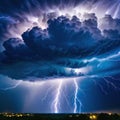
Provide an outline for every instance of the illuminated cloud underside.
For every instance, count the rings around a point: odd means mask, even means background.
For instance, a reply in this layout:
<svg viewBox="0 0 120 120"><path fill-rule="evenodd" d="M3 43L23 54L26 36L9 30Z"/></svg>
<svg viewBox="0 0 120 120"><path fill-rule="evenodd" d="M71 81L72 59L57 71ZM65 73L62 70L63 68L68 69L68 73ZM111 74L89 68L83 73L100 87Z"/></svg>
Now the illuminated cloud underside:
<svg viewBox="0 0 120 120"><path fill-rule="evenodd" d="M1 64L2 69L0 70L1 78L1 83L4 84L0 86L0 90L5 92L26 89L25 93L27 97L24 97L21 112L28 112L51 113L76 113L87 112L83 110L86 106L83 99L86 94L82 88L82 84L91 81L100 88L100 90L104 95L109 94L109 89L105 89L110 87L114 90L119 91L119 77L120 69L119 71L120 53L119 45L120 37L120 30L118 26L116 26L120 23L119 16L120 7L120 3L118 0L112 7L108 8L110 4L105 6L103 2L99 2L95 3L92 7L86 4L83 8L84 3L76 6L64 7L64 10L52 5L52 8L46 7L46 13L42 12L42 17L39 15L25 14L24 17L28 20L20 24L16 23L16 28L13 28L6 33L6 38L17 37L21 39L21 40L15 38L12 42L8 43L8 45L4 46L7 53L7 55L1 52ZM74 17L72 16L77 16L75 24L78 18L83 26L87 27L88 32L87 34L88 36L90 31L91 41L87 41L81 45L81 48L84 49L79 55L75 53L74 57L70 54L71 44L75 44L76 45L74 41L66 42L60 42L61 44L57 46L56 44L56 37L54 32L47 22L51 17L53 19L53 24L55 19L59 23L58 17L64 15L66 18L62 18L63 22L67 17L69 22L72 26L74 24L69 21ZM28 60L22 59L21 51L22 47L19 47L19 44L26 45L31 51L38 47L37 51L39 51L39 43L42 43L40 39L37 44L37 35L43 37L39 37L44 41L47 40L51 40L52 35L54 39L52 47L51 42L43 43L43 49L41 50L46 53L37 53L38 55L43 57L44 59L37 57L37 61L31 59L35 54L30 51L29 55L26 50L25 58L28 55ZM26 31L25 35L29 34L28 39L31 35L38 46L30 46L29 42L24 40L26 36L24 37L20 35ZM72 28L74 34L73 39L77 36L77 32L79 31L79 27L84 31L85 29L78 25ZM65 33L62 38L66 37L70 38L71 33L63 25L63 30L66 29ZM85 23L85 20L88 20L92 18L92 21L97 19L97 25L92 24L90 20ZM62 48L70 56L66 56L66 54L61 53L61 46L66 46ZM5 59L7 61L12 60L12 63L4 64L2 63ZM50 58L56 58L52 59L45 58L51 51ZM89 54L83 52L89 48L88 51L91 50ZM41 31L36 28L34 29L35 25L41 28ZM50 51L45 47L51 45ZM39 32L41 34L36 34L35 30ZM58 39L60 37L59 33L62 33L62 31L58 33ZM103 5L103 9L99 12L102 5ZM106 23L106 21L112 24L108 25ZM18 52L15 57L14 54L15 52ZM91 47L95 48L92 52ZM58 58L59 54L63 57ZM7 80L5 76L6 76L10 77ZM43 30L47 28L47 32ZM105 43L106 40L110 40L108 42ZM51 53L55 51L55 55ZM12 57L8 58L13 54L13 59ZM9 50L9 45L12 46ZM105 15L109 13L111 15ZM79 34L83 34L80 31ZM6 79L6 82L2 80ZM95 96L92 93L91 96ZM103 111L101 109L97 111ZM105 85L100 82L102 81ZM31 32L33 29L33 34ZM58 47L55 48L54 45ZM16 60L14 63L14 58ZM103 44L101 41L102 38ZM107 31L103 30L107 29ZM79 49L76 50L80 51ZM85 35L84 34L83 39ZM106 48L106 50L103 49Z"/></svg>

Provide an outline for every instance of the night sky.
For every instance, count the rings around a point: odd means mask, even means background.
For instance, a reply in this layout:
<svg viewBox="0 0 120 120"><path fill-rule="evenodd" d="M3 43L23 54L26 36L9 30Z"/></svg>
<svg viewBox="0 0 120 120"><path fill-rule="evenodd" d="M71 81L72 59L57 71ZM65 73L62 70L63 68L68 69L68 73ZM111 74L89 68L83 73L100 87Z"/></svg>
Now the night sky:
<svg viewBox="0 0 120 120"><path fill-rule="evenodd" d="M53 113L77 113L100 112L120 112L120 13L120 0L2 0L0 3L0 112L8 112Z"/></svg>

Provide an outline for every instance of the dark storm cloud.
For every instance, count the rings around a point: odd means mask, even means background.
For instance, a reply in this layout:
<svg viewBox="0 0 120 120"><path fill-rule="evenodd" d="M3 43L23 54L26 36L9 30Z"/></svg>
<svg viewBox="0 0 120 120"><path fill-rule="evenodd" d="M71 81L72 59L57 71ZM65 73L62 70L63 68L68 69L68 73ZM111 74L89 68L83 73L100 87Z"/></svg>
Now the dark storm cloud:
<svg viewBox="0 0 120 120"><path fill-rule="evenodd" d="M5 51L4 52L6 56L12 60L19 59L19 58L24 60L27 56L29 58L31 52L31 56L30 59L37 56L40 58L47 59L59 57L75 56L79 56L80 52L81 54L83 50L91 49L97 43L99 39L95 39L100 36L100 31L97 27L97 21L87 20L85 20L82 24L79 20L75 15L71 20L69 18L62 16L55 19L51 20L48 20L48 28L43 30L41 28L35 27L34 27L30 30L28 30L22 34L23 40L23 41L17 38L11 38L8 40L4 42L3 46L5 47ZM34 57L33 55L32 53L34 53Z"/></svg>
<svg viewBox="0 0 120 120"><path fill-rule="evenodd" d="M118 30L117 29L115 30L110 29L112 30L105 30L103 31L104 37L108 38L109 39L116 40L120 40L120 34Z"/></svg>
<svg viewBox="0 0 120 120"><path fill-rule="evenodd" d="M81 22L76 16L74 16L70 19L64 16L61 16L53 19L49 19L48 22L48 26L46 29L42 29L36 26L31 29L29 29L22 34L22 39L16 38L11 38L7 40L3 43L3 45L5 49L0 55L1 67L0 73L7 75L13 78L20 79L26 79L34 77L41 78L57 76L73 76L75 75L74 71L65 69L66 63L62 62L63 63L59 62L59 59L70 58L81 58L86 59L84 58L91 57L101 55L105 53L107 53L120 47L120 36L118 30L104 30L102 36L99 28L98 30L98 26L97 19L94 15L89 15L85 21ZM77 66L84 67L88 64L83 63L83 60L80 65L75 64L67 65L69 67L73 68L77 68ZM11 70L11 67L14 71L16 68L15 72ZM89 16L90 18L89 20L88 18Z"/></svg>
<svg viewBox="0 0 120 120"><path fill-rule="evenodd" d="M91 53L95 53L96 49L98 50L97 54L101 54L113 49L117 47L119 47L120 40L120 36L117 26L115 30L104 30L102 36L100 30L98 27L97 19L94 15L90 15L89 14L90 18L89 20L87 16L87 19L82 22L75 16L74 16L70 19L64 16L61 16L57 18L51 19L48 20L48 27L44 30L36 26L31 29L29 29L25 32L22 35L23 40L22 40L18 38L10 38L9 40L5 41L3 45L5 49L4 54L6 55L6 59L3 59L3 61L10 60L10 61L21 60L28 60L41 59L46 60L55 58L66 57L71 57L86 56L90 54ZM118 21L120 20L116 19L114 19ZM109 47L106 46L109 45ZM98 48L99 45L99 50ZM105 50L103 49L106 48Z"/></svg>
<svg viewBox="0 0 120 120"><path fill-rule="evenodd" d="M104 16L101 20L100 18L100 22L99 25L100 23L100 28L102 28L103 32L104 42L105 44L104 45L108 47L108 50L111 50L111 48L114 49L119 48L120 42L120 26L119 28L120 24L120 19L115 18L117 19L115 19L110 16L112 15L105 15L105 18Z"/></svg>
<svg viewBox="0 0 120 120"><path fill-rule="evenodd" d="M119 62L120 34L120 19L114 19L110 15L106 15L103 19L99 20L101 27L103 31L98 27L98 19L94 13L90 14L86 13L84 16L85 21L81 21L75 16L71 19L64 16L58 17L59 14L57 13L56 8L62 11L66 7L69 13L69 7L73 8L81 3L83 7L86 6L86 8L93 8L95 12L97 11L103 14L112 7L117 0L0 0L0 46L2 42L2 46L0 49L4 46L3 52L0 53L0 111L3 112L24 112L48 112L46 111L52 112L51 109L49 110L51 98L53 99L55 93L57 89L57 83L52 90L50 83L53 85L55 84L53 83L47 81L48 85L43 87L38 84L37 80L42 80L49 79L53 80L57 77L60 79L64 80L64 78L73 79L72 77L76 77L74 78L80 77L80 82L77 86L81 89L85 91L87 97L88 98L84 99L84 95L81 96L81 90L78 94L78 98L83 101L83 108L82 112L94 112L103 110L112 111L120 108L119 82L120 74L119 70L120 66ZM62 88L63 92L59 94L63 94L64 91L69 103L69 95L70 97L70 107L73 103L73 97L74 91L71 92L69 88L74 89L74 85L72 82L72 85L65 83L68 88L68 93L66 92L67 90ZM34 18L42 19L38 17L42 17L43 22L48 22L48 27L44 30L38 27L38 24L31 20ZM40 100L45 96L45 95L49 87L52 91L48 92L49 96L44 102ZM23 33L20 39L16 37L16 33L21 34L20 29ZM64 105L66 101L62 106L60 98L59 98L61 106L60 112L65 112L61 109L64 109ZM49 13L49 9L53 8L54 11ZM19 80L23 82L18 87ZM26 27L31 29L24 30L25 25ZM31 95L33 95L33 100L31 103ZM116 7L111 12L115 13ZM30 27L34 24L37 27ZM67 112L71 111L69 107ZM81 78L85 78L82 82ZM28 108L24 106L27 104ZM13 34L10 33L14 30ZM28 26L29 22L31 26ZM30 83L27 81L33 81ZM38 92L36 95L36 90ZM106 91L108 92L106 96ZM43 94L42 96L39 94ZM65 97L61 96L63 98Z"/></svg>
<svg viewBox="0 0 120 120"><path fill-rule="evenodd" d="M62 0L54 2L54 0L50 1L46 0L46 1L37 0L35 1L31 0L15 1L5 1L0 2L0 6L7 6L5 10L3 7L0 8L1 13L0 22L1 28L0 35L3 36L7 31L10 32L13 26L16 33L19 33L19 25L24 25L23 22L34 24L27 18L26 14L36 17L42 14L43 18L41 19L46 22L47 22L48 26L46 29L42 29L37 26L27 30L22 34L21 38L10 38L4 42L3 39L0 39L3 42L4 51L0 53L0 59L2 68L0 73L4 74L17 79L31 77L38 77L57 76L55 75L61 76L65 76L74 75L71 70L67 74L63 66L65 66L64 62L62 63L62 67L54 65L58 59L67 58L80 58L96 56L101 54L106 53L119 47L120 43L119 34L119 19L114 19L109 15L107 15L100 21L103 28L103 35L98 27L98 20L95 13L88 14L87 12L84 16L85 21L80 21L75 15L70 19L65 16L61 16L57 17L57 12L54 12L45 14L43 11L49 6L49 8L54 6L59 6L59 9L64 8L64 5L75 6L80 3L87 5L92 5L100 1L95 0L90 1L86 0L75 1L67 0L63 2ZM13 67L21 72L15 71L17 72L10 72L9 70L11 62ZM41 61L39 64L33 64L37 61ZM19 62L21 62L21 66L17 65L18 61ZM76 67L73 63L70 67ZM111 26L107 25L107 20L110 25ZM25 63L28 66L24 67ZM48 64L44 61L48 61ZM47 64L46 68L44 64ZM32 66L38 66L35 68ZM83 64L82 62L82 66L84 66ZM53 66L49 65L52 64ZM38 68L41 67L41 69ZM52 68L52 70L49 69ZM5 37L4 38L5 41Z"/></svg>
<svg viewBox="0 0 120 120"><path fill-rule="evenodd" d="M34 16L41 16L41 13L42 15L45 11L47 12L49 7L51 9L53 8L54 10L54 7L61 9L61 10L65 8L70 7L72 6L73 8L78 5L80 4L84 4L85 6L88 5L90 7L95 4L100 2L99 0L73 0L75 1L71 0L55 0L57 1L53 0L2 0L0 3L0 16L6 17L5 19L7 19L8 22L4 23L4 26L5 26L4 29L2 27L0 28L4 30L2 30L0 32L0 38L1 38L0 41L2 40L1 35L3 35L7 32L9 28L6 28L7 25L11 25L12 24L8 21L12 18L13 20L17 20L18 22L14 24L17 25L18 23L22 23L29 20L27 18L26 15L26 14ZM109 2L107 3L111 3L112 2L108 0L107 1ZM0 25L1 24L3 24L3 23L1 23L1 19L0 21ZM100 1L103 2L104 2L104 0ZM114 2L116 0L111 1ZM103 4L105 5L107 2L105 3ZM7 17L5 16L9 16Z"/></svg>
<svg viewBox="0 0 120 120"><path fill-rule="evenodd" d="M105 15L105 17L103 17L100 21L100 26L104 31L104 29L109 30L109 29L114 30L118 30L120 34L120 19L113 19L111 15Z"/></svg>
<svg viewBox="0 0 120 120"><path fill-rule="evenodd" d="M23 40L22 40L18 38L11 38L7 40L3 43L3 45L5 49L6 50L1 53L1 59L0 59L2 63L7 63L9 64L1 65L1 73L9 76L13 78L19 79L22 78L22 79L32 77L40 77L40 78L52 76L70 76L75 74L71 70L65 71L65 67L61 67L58 65L53 65L56 63L56 59L67 57L76 57L81 55L82 57L82 53L85 49L89 49L94 46L94 44L98 41L96 40L95 39L93 34L94 34L92 30L90 32L89 27L96 29L98 29L97 28L96 24L90 23L88 28L85 23L83 26L79 19L75 16L74 15L72 19L70 19L64 16L60 16L59 18L53 19L48 20L48 28L43 30L41 28L37 27L33 27L33 28L28 30L22 34L22 36ZM14 71L16 68L16 73L8 69L12 67ZM22 62L19 64L13 62L15 62L22 61L24 60L27 62ZM36 60L40 60L41 61L36 64ZM49 61L48 63L43 61ZM9 63L14 63L10 65ZM86 23L88 22L90 21L86 21Z"/></svg>
<svg viewBox="0 0 120 120"><path fill-rule="evenodd" d="M46 12L50 12L49 11L48 9L52 9L57 8L60 10L64 10L62 9L69 7L67 8L72 7L71 9L80 4L82 4L88 8L91 7L91 8L95 7L93 5L100 2L104 2L104 0L101 1L97 0L73 0L56 0L58 1L52 0L4 0L0 2L0 16L2 16L2 18L0 18L0 50L2 49L1 44L6 39L7 39L15 33L20 33L21 35L21 32L19 32L18 28L25 23L29 23L30 22L27 16L25 15L36 16L34 17L42 16L44 21L48 20L49 17L50 19L51 14L50 16L45 14ZM103 4L106 5L105 3L111 3L111 2L111 1L107 1ZM5 19L4 21L6 21L4 24L3 21L3 17ZM113 0L112 3L114 1L116 0ZM12 35L11 33L12 31Z"/></svg>
<svg viewBox="0 0 120 120"><path fill-rule="evenodd" d="M5 42L4 42L3 46L5 47L6 51L7 52L5 52L8 57L16 59L16 58L21 59L20 55L21 56L27 57L25 56L29 57L30 55L30 58L33 54L33 53L25 44L21 39L17 38L10 38L10 39Z"/></svg>
<svg viewBox="0 0 120 120"><path fill-rule="evenodd" d="M97 20L97 18L95 14L96 13L86 13L83 15L85 19L88 19Z"/></svg>
<svg viewBox="0 0 120 120"><path fill-rule="evenodd" d="M3 40L4 41L7 38L9 38L5 35L8 34L11 30L12 32L12 28L18 29L19 28L15 28L20 24L21 24L25 22L29 22L28 17L27 19L26 14L28 15L35 16L41 16L43 15L45 17L43 14L45 10L45 9L50 8L55 5L59 5L58 6L61 4L63 6L63 1L61 0L56 1L54 0L34 0L36 1L32 0L5 0L0 2L0 40L1 44ZM68 3L71 3L71 0L66 0L65 2L64 0L64 4L67 3L69 7L70 4ZM74 1L72 5L78 4L78 3L82 1L80 0L78 1Z"/></svg>

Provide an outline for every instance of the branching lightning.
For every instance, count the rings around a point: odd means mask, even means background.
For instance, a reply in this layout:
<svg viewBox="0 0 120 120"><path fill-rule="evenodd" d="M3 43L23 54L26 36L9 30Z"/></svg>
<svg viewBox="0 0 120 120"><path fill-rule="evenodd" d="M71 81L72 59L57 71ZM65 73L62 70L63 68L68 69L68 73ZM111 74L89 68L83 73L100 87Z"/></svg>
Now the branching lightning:
<svg viewBox="0 0 120 120"><path fill-rule="evenodd" d="M99 70L97 74L97 69L95 72L96 66L95 68L93 67L97 65L95 64L99 64L99 68L100 70L100 66L103 66L105 62L111 61L113 65L114 60L113 62L112 59L119 57L120 53L119 51L118 53L111 55L110 55L105 58L95 58L79 60L76 60L75 61L80 62L84 63L88 63L88 64L81 68L66 68L65 70L68 72L73 72L75 77L61 78L58 79L58 78L51 79L51 78L44 81L41 79L40 81L30 82L19 80L16 84L11 87L7 87L1 90L9 90L16 89L18 86L29 87L30 90L31 86L33 89L35 86L34 94L38 95L39 90L40 90L46 86L48 84L50 85L48 89L44 92L44 96L42 97L41 102L45 101L52 91L52 93L55 92L54 95L56 95L52 98L50 107L54 114L55 113L60 113L62 110L62 105L61 100L64 100L63 93L64 85L68 84L69 83L74 83L74 87L73 94L74 92L73 99L74 97L73 108L73 112L76 113L81 113L82 111L81 107L82 109L83 104L80 99L79 96L79 92L80 87L79 84L79 80L80 78L83 82L84 79L90 79L94 81L94 83L100 87L101 91L103 91L104 94L108 94L108 91L104 89L104 88L100 82L95 80L100 79L104 80L108 88L110 86L114 88L114 89L118 89L120 88L109 79L116 81L118 80L108 74L107 75L104 73L99 73ZM31 102L28 104L31 104L33 99L36 96L32 95L30 95ZM108 69L112 67L111 65L107 65L106 69ZM66 98L68 103L72 100L67 99L67 96L65 95ZM93 71L92 74L88 74L92 71ZM42 95L42 91L39 95L40 96ZM96 61L98 61L97 63L93 63ZM69 87L66 88L69 89ZM55 89L54 90L54 91L51 90ZM72 62L73 60L71 59ZM83 74L82 76L80 75ZM33 97L31 96L35 96Z"/></svg>
<svg viewBox="0 0 120 120"><path fill-rule="evenodd" d="M120 52L119 48L116 49L111 47L112 43L110 44L106 43L102 43L92 51L95 48L90 49L90 53L87 57L83 58L80 55L73 58L69 55L67 57L61 54L65 52L69 54L69 50L70 46L76 46L71 51L77 50L77 45L71 40L70 44L68 45L68 49L65 49L67 45L67 41L63 42L58 50L57 49L58 44L55 44L59 42L50 39L47 44L48 35L46 38L43 33L47 30L47 35L49 32L51 38L56 40L55 38L56 36L50 34L50 29L46 28L50 25L46 23L49 19L54 20L56 17L56 21L59 16L67 16L68 19L70 19L66 26L62 26L63 23L60 20L62 28L65 28L65 33L69 35L67 28L67 26L74 26L75 23L71 25L69 21L72 21L74 15L77 15L76 22L78 18L80 21L79 23L81 28L79 33L75 34L76 39L77 43L77 35L82 33L81 32L84 27L84 31L82 34L89 32L90 31L89 35L93 36L92 30L99 34L103 37L99 40L107 38L101 33L105 30L100 26L100 21L105 14L111 14L111 18L114 24L115 24L114 18L118 18L118 14L120 10L120 0L116 0L118 1L111 7L107 9L103 9L100 14L99 6L100 2L99 2L91 7L82 4L77 6L71 6L67 8L61 9L59 7L49 8L45 11L40 15L24 15L25 19L26 17L25 23L16 25L18 30L16 34L16 27L12 29L9 33L12 36L17 37L21 37L21 34L27 30L28 33L24 36L27 37L31 36L31 40L36 46L29 44L29 38L25 43L25 39L21 42L20 41L16 42L13 41L11 46L7 43L8 50L5 51L5 55L1 54L6 58L8 52L10 58L13 51L13 57L21 57L24 53L20 51L20 47L25 49L30 47L30 51L28 53L32 51L38 51L39 43L42 43L44 50L48 47L48 51L44 54L47 55L51 49L52 51L50 55L54 55L50 58L55 58L54 53L60 54L56 52L61 52L60 55L63 56L52 61L46 60L48 64L44 66L44 60L40 63L36 62L40 67L36 70L37 65L30 61L24 68L33 69L28 72L27 69L23 70L24 75L22 77L29 75L34 75L38 77L37 80L31 81L19 80L15 80L14 79L15 83L7 85L4 88L0 89L1 91L5 91L17 89L19 87L26 88L29 92L29 93L24 102L24 111L29 110L30 105L34 102L39 101L38 107L43 104L47 101L48 112L56 113L60 113L64 110L64 111L69 108L72 106L72 110L69 112L78 113L82 113L82 109L84 105L82 98L80 95L81 90L80 83L80 79L83 83L85 80L94 82L95 86L96 84L104 94L108 94L109 90L104 88L103 81L107 88L111 87L116 90L120 90L120 86L116 83L120 80L113 77L120 72L119 68L118 70L120 59ZM85 26L84 25L88 19L85 16L86 13L90 14L90 13L94 16L92 22L94 18L98 25L97 25ZM108 46L113 50L101 53L102 46ZM13 72L9 73L5 71L8 66L6 65L4 70L2 71L4 75L9 74L8 76L12 74L14 76ZM36 26L41 27L41 31L36 31L31 29ZM72 27L70 33L78 31L77 24L74 29ZM21 64L19 65L16 64L11 67L15 68L22 69ZM68 84L75 86L71 90L73 94L69 93L70 91ZM35 57L39 60L39 56L45 53L41 53L37 53ZM26 54L24 58L30 60L33 58L30 56L26 57ZM21 54L17 56L16 50L18 46L18 53ZM48 68L48 65L54 69L53 71ZM47 78L43 79L41 74L44 73L43 76ZM67 103L64 108L63 101ZM49 41L52 41L53 43L49 45ZM95 40L95 44L100 41ZM83 52L87 51L87 46ZM37 36L37 32L41 32ZM64 92L65 86L67 90ZM58 59L61 60L59 64ZM29 34L29 30L32 30ZM25 46L22 46L24 42ZM13 49L10 52L9 49ZM57 50L55 53L53 50ZM69 97L70 94L73 97ZM81 38L85 36L82 35ZM63 48L62 47L61 47L64 43ZM31 63L33 64L31 68ZM40 108L39 107L38 112L39 112ZM43 48L41 47L40 51ZM34 37L36 38L34 41ZM40 60L42 57L40 56ZM48 77L52 75L52 77ZM9 83L13 81L9 81ZM47 100L49 97L49 101ZM46 45L45 48L44 44ZM94 23L89 23L92 24ZM75 42L74 38L73 39ZM38 44L37 42L38 39ZM15 55L14 53L15 50ZM19 43L20 42L20 46Z"/></svg>
<svg viewBox="0 0 120 120"><path fill-rule="evenodd" d="M56 91L55 99L53 100L54 112L55 113L59 113L60 103L60 98L62 87L62 85L63 81L61 80L57 83L59 83L58 87Z"/></svg>
<svg viewBox="0 0 120 120"><path fill-rule="evenodd" d="M75 89L74 98L74 113L81 113L81 106L82 104L78 97L79 89L78 84L75 78L74 80Z"/></svg>
<svg viewBox="0 0 120 120"><path fill-rule="evenodd" d="M5 89L0 89L1 90L8 91L6 90L11 90L16 88L20 85L22 81L17 81L19 82L15 83L16 84L9 87L3 88Z"/></svg>

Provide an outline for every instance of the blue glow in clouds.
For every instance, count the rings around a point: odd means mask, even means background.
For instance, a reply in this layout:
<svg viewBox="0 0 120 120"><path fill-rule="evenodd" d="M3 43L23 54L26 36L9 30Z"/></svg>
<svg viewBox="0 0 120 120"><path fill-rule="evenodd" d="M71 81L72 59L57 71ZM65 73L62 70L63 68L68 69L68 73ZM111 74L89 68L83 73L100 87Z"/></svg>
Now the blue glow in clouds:
<svg viewBox="0 0 120 120"><path fill-rule="evenodd" d="M120 38L120 0L111 0L90 1L84 0L76 1L70 0L68 2L61 0L54 3L47 0L43 2L40 0L32 1L34 0L24 0L24 3L20 0L16 1L16 3L7 1L7 6L6 4L6 0L0 2L0 27L1 25L0 34L0 112L16 112L49 113L74 113L97 112L120 112ZM1 7L5 5L7 9Z"/></svg>
<svg viewBox="0 0 120 120"><path fill-rule="evenodd" d="M7 84L13 83L12 84L12 86L10 85L5 86L6 84L3 80L4 85L4 89L0 89L6 91L15 91L21 87L24 89L26 89L27 98L24 102L24 109L21 111L26 112L34 112L35 107L36 108L35 112L45 112L43 107L42 109L41 105L46 106L47 112L54 113L60 113L63 111L68 112L79 113L83 112L82 109L84 109L85 105L83 101L83 99L80 94L81 94L80 85L81 87L83 82L87 80L88 81L90 80L97 83L101 90L102 92L103 90L104 94L107 94L107 90L104 88L105 86L98 82L102 82L107 84L107 86L110 86L117 90L119 90L118 84L117 86L115 82L116 81L114 77L111 77L114 75L120 72L118 71L120 70L114 69L109 71L109 69L113 68L115 66L113 58L114 59L118 57L119 57L119 52L115 54L114 54L110 56L110 55L105 58L95 58L83 60L82 61L78 60L81 62L83 62L83 61L88 63L87 65L83 70L84 74L82 76L82 70L81 68L80 75L81 75L80 77L78 73L79 68L77 68L77 70L73 68L71 68L74 73L75 76L73 77L54 78L50 78L46 80L42 79L35 79L38 81L33 82L18 80L9 80ZM85 71L86 71L85 68L89 68L90 65L92 69L88 69L86 74ZM69 107L72 108L67 111L64 109L68 109ZM106 63L110 63L108 62L110 61L112 65ZM33 108L34 103L35 104L37 104L38 106L35 105ZM104 65L104 64L107 64L106 68ZM112 79L115 81L110 81L110 79ZM93 92L92 96L94 93L94 91L91 92ZM98 61L97 63L94 61ZM99 66L99 67L96 66L100 65ZM100 81L97 81L99 80L100 78ZM115 61L118 62L120 61ZM64 104L65 102L65 106Z"/></svg>

